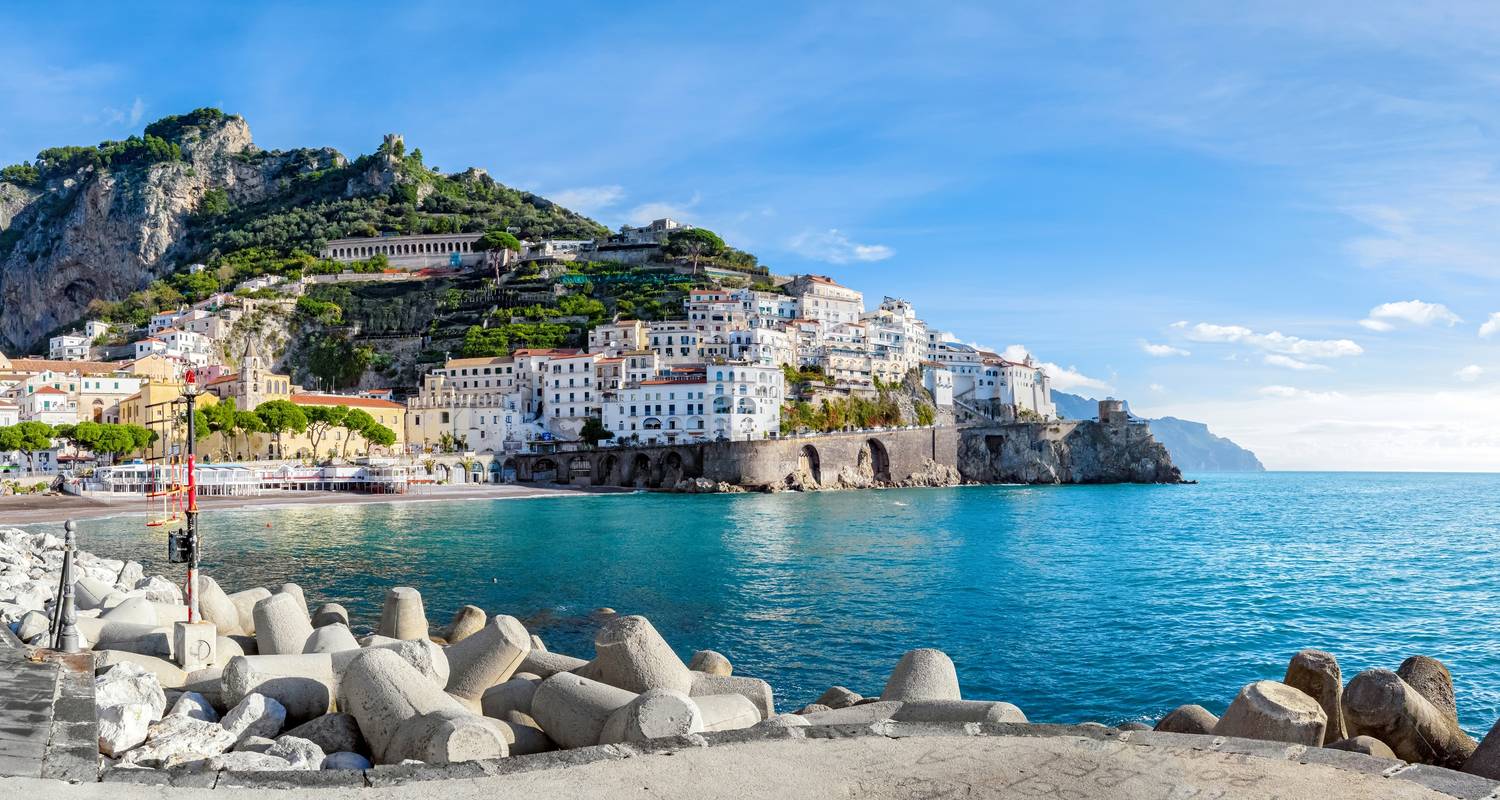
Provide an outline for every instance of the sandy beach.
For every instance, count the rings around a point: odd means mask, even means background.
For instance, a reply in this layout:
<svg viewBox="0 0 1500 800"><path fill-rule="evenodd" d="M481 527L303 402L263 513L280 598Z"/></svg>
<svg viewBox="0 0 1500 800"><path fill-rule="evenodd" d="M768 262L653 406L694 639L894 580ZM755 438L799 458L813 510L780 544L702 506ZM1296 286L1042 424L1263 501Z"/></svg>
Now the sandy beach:
<svg viewBox="0 0 1500 800"><path fill-rule="evenodd" d="M279 492L247 497L213 497L200 499L200 509L205 511L300 505L436 502L481 499L518 499L555 496L575 496L588 493L614 493L630 490L601 487L584 489L557 487L482 484L426 487L404 494L363 494L339 492ZM0 497L0 523L12 525L58 522L68 519L96 518L147 512L146 501L139 498L110 502L67 495L18 495Z"/></svg>

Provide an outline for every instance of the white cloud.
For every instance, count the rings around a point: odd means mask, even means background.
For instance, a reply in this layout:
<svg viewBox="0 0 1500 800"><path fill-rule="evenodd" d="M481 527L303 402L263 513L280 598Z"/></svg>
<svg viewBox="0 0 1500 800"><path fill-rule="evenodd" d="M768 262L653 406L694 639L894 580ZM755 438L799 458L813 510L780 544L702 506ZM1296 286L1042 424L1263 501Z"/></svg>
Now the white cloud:
<svg viewBox="0 0 1500 800"><path fill-rule="evenodd" d="M1259 393L1264 396L1274 398L1303 400L1321 403L1329 403L1346 400L1346 396L1338 392L1317 392L1284 385L1271 385L1260 388Z"/></svg>
<svg viewBox="0 0 1500 800"><path fill-rule="evenodd" d="M894 250L886 245L876 244L864 244L851 241L847 236L837 229L829 229L825 231L805 231L791 238L788 242L789 248L805 258L837 264L856 262L873 262L888 259L894 255Z"/></svg>
<svg viewBox="0 0 1500 800"><path fill-rule="evenodd" d="M1152 383L1147 387L1152 391L1158 393L1163 393L1167 391L1165 386L1158 383Z"/></svg>
<svg viewBox="0 0 1500 800"><path fill-rule="evenodd" d="M1500 331L1500 312L1495 312L1490 314L1489 318L1480 327L1478 332L1480 337L1488 338Z"/></svg>
<svg viewBox="0 0 1500 800"><path fill-rule="evenodd" d="M1167 344L1157 344L1146 341L1142 341L1141 346L1143 351L1150 356L1161 358L1177 356L1185 357L1191 355L1190 351Z"/></svg>
<svg viewBox="0 0 1500 800"><path fill-rule="evenodd" d="M1013 344L1008 346L1000 353L1001 357L1009 361L1023 363L1027 358L1031 357L1031 352L1023 345L1017 344Z"/></svg>
<svg viewBox="0 0 1500 800"><path fill-rule="evenodd" d="M1065 391L1083 388L1095 389L1106 392L1114 392L1114 387L1106 381L1088 376L1080 372L1074 367L1063 367L1057 364L1049 362L1044 362L1039 366L1048 376L1054 389Z"/></svg>
<svg viewBox="0 0 1500 800"><path fill-rule="evenodd" d="M1279 354L1268 354L1262 359L1266 365L1277 366L1300 371L1308 371L1327 370L1328 366L1303 361L1287 356Z"/></svg>
<svg viewBox="0 0 1500 800"><path fill-rule="evenodd" d="M1414 300L1390 302L1375 306L1360 324L1368 329L1381 332L1393 330L1393 321L1400 321L1419 326L1429 326L1435 324L1444 324L1450 327L1462 320L1443 304Z"/></svg>
<svg viewBox="0 0 1500 800"><path fill-rule="evenodd" d="M625 194L623 187L616 185L580 187L559 190L548 195L549 199L571 210L590 215L614 205L624 198Z"/></svg>
<svg viewBox="0 0 1500 800"><path fill-rule="evenodd" d="M1461 381L1471 383L1477 381L1485 372L1484 368L1475 364L1471 364L1461 368L1455 372L1455 376Z"/></svg>
<svg viewBox="0 0 1500 800"><path fill-rule="evenodd" d="M133 126L139 123L143 116L145 108L143 101L140 97L136 97L131 106L129 113L129 123Z"/></svg>
<svg viewBox="0 0 1500 800"><path fill-rule="evenodd" d="M1241 343L1269 352L1305 358L1334 358L1359 355L1364 352L1362 347L1352 340L1346 339L1312 340L1283 334L1277 331L1258 333L1244 326L1199 323L1188 328L1187 337L1194 341L1220 343Z"/></svg>

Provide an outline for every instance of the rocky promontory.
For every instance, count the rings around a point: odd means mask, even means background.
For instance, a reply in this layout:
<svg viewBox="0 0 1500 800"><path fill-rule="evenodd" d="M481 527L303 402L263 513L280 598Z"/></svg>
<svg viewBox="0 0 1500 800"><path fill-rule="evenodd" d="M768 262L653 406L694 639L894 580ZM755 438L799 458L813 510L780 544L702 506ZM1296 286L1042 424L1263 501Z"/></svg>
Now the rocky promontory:
<svg viewBox="0 0 1500 800"><path fill-rule="evenodd" d="M963 429L959 442L958 468L966 480L981 483L1066 484L1129 483L1182 483L1183 479L1166 448L1156 441L1147 425L1130 422L1065 421L1023 422Z"/></svg>

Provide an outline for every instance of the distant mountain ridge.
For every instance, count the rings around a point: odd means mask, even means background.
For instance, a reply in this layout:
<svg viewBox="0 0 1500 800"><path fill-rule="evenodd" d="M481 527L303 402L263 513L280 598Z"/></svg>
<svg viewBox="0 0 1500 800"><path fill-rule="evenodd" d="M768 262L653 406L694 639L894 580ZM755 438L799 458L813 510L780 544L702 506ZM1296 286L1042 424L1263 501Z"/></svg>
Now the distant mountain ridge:
<svg viewBox="0 0 1500 800"><path fill-rule="evenodd" d="M1155 438L1167 448L1175 465L1185 473L1198 472L1258 472L1266 470L1253 452L1240 446L1229 439L1213 434L1204 423L1170 417L1147 420ZM1054 390L1053 399L1059 414L1067 419L1092 419L1097 417L1098 405L1097 400Z"/></svg>

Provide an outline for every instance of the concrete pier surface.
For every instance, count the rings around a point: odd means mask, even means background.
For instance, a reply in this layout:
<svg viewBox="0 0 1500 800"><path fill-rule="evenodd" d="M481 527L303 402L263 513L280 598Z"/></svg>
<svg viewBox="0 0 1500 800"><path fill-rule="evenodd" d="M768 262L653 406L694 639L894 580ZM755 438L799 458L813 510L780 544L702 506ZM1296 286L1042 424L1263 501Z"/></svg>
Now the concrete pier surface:
<svg viewBox="0 0 1500 800"><path fill-rule="evenodd" d="M1159 800L1177 798L1311 798L1326 800L1493 798L1496 783L1470 775L1345 752L1253 740L1037 725L933 725L882 723L870 726L736 731L445 766L395 766L348 772L254 773L173 773L171 786L132 784L130 771L107 771L103 782L69 783L31 778L0 778L0 789L16 796L87 800L188 800L215 797L292 796L474 800L507 797L618 800L622 797L691 797L695 800L806 797L892 798L1096 798L1100 800Z"/></svg>

